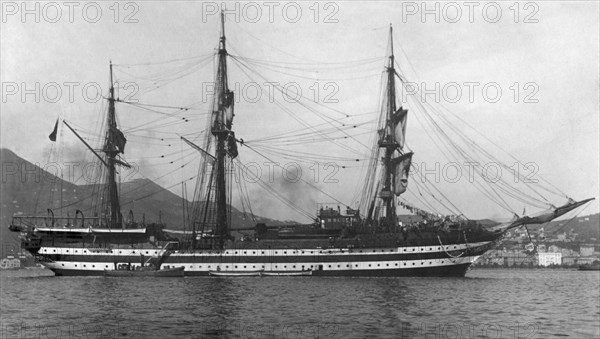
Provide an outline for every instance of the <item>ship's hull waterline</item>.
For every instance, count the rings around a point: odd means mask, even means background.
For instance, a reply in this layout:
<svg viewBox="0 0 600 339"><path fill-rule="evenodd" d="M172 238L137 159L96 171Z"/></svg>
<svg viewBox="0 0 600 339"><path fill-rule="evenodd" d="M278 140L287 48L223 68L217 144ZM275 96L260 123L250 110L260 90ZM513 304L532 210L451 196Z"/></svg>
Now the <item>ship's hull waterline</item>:
<svg viewBox="0 0 600 339"><path fill-rule="evenodd" d="M167 268L183 266L185 270L185 276L208 276L210 271L219 270L223 272L240 273L261 270L265 272L286 272L311 271L313 276L438 276L442 277L451 276L461 277L465 275L470 265L492 245L491 241L484 242L453 244L442 246L433 246L362 249L257 249L209 251L173 252L164 262L162 268ZM141 255L152 256L158 249L119 249L104 251L101 255L88 248L41 247L39 253L45 260L43 264L58 276L102 276L107 269L113 269L121 264L130 264L134 267L141 265Z"/></svg>

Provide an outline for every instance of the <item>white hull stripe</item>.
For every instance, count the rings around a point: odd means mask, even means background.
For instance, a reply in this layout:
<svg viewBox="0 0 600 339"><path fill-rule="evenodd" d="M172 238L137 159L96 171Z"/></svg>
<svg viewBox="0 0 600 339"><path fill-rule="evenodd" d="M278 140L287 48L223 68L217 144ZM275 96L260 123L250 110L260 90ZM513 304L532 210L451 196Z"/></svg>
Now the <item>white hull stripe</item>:
<svg viewBox="0 0 600 339"><path fill-rule="evenodd" d="M386 261L336 262L337 263L325 262L283 263L235 263L227 262L204 264L176 263L163 264L163 268L184 266L186 272L207 272L211 270L216 270L238 272L262 270L269 271L298 271L304 269L331 271L340 270L375 270L398 269L410 269L448 266L472 263L480 257L478 256L463 256L465 257L438 259L416 260ZM63 261L45 262L45 266L51 269L79 270L86 271L101 271L114 269L114 263L100 262L83 262ZM139 263L132 263L132 267L139 266Z"/></svg>
<svg viewBox="0 0 600 339"><path fill-rule="evenodd" d="M490 241L482 242L454 244L447 245L411 247L379 248L375 249L371 248L335 249L228 249L220 251L216 250L199 250L191 252L181 251L173 251L169 257L186 256L190 256L194 257L201 256L215 257L226 256L306 256L314 257L316 255L371 255L392 254L433 253L461 251L487 245ZM158 255L161 250L156 248L146 249L99 249L83 247L41 247L38 254L85 255L96 256L100 255L131 256L147 255L149 256Z"/></svg>

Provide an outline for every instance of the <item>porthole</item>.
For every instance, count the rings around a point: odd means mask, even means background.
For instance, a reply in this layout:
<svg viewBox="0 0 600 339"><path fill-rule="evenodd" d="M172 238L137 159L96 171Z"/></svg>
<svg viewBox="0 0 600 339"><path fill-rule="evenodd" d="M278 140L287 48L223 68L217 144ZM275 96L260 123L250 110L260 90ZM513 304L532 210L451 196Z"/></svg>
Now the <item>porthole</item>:
<svg viewBox="0 0 600 339"><path fill-rule="evenodd" d="M63 266L64 268L64 264L60 264Z"/></svg>

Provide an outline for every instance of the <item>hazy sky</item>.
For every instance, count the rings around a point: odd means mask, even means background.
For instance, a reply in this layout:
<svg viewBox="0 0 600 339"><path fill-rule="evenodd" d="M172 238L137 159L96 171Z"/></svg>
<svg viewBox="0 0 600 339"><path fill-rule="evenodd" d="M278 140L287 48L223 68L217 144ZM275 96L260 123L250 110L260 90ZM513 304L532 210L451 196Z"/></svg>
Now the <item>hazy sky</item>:
<svg viewBox="0 0 600 339"><path fill-rule="evenodd" d="M473 139L489 146L483 135L524 162L534 162L545 179L575 199L598 196L599 164L600 15L598 2L531 2L514 6L512 2L444 2L354 1L321 3L311 2L227 2L226 32L229 53L249 67L229 59L229 79L238 97L234 127L237 137L249 141L303 129L303 122L331 135L342 147L310 134L255 144L258 151L283 164L302 158L303 178L343 202L352 205L369 152L362 144L370 145L369 137L374 133L390 22L394 28L394 45L401 72L423 89L433 90L439 84L440 103L477 129L480 134L461 126ZM67 146L60 162L81 161L86 150L68 130L62 130L55 146L47 138L58 115L73 123L92 144L106 107L102 100L94 101L97 86L107 95L109 59L115 63L115 79L130 86L119 89L121 99L133 93L132 100L155 105L193 108L188 111L153 106L154 112L118 104L119 124L128 137L126 159L139 166L139 173L122 173L122 179L149 177L180 195L179 181L196 175L199 159L197 153L179 141L180 134L200 142L209 110L208 92L215 68L210 56L218 45L219 23L215 2L169 1L135 1L114 6L114 2L76 2L72 8L61 3L27 2L24 9L20 2L2 2L1 34L1 145L30 161L42 164L59 159L56 145ZM511 217L508 213L464 183L442 182L439 188L469 217ZM409 111L407 143L415 153L414 161L431 168L448 161L426 135L431 132L412 108L407 95ZM285 196L312 212L317 202L327 202L333 199L305 185L282 182L281 169L275 168L273 186L285 191ZM255 214L306 221L264 193L256 184L248 183ZM287 103L279 92L265 82L294 85L314 104ZM261 164L263 180L269 181L267 161L245 147L240 147L241 161ZM583 214L598 212L597 200ZM339 170L323 167L332 158ZM257 87L263 90L260 101L254 102ZM521 212L523 204L513 203L511 209ZM457 85L463 95L453 101ZM489 149L511 163L497 148ZM339 182L325 183L327 174ZM195 181L187 182L191 196ZM182 163L190 163L182 170L177 170ZM565 203L554 196L552 203ZM435 93L425 98L435 102ZM341 124L358 126L346 129Z"/></svg>

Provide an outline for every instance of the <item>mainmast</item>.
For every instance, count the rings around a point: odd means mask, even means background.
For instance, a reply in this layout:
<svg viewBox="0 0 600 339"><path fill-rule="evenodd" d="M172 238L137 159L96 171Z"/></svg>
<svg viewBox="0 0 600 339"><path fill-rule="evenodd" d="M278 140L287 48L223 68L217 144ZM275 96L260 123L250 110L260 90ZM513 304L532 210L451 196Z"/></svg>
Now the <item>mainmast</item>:
<svg viewBox="0 0 600 339"><path fill-rule="evenodd" d="M122 228L123 226L120 209L119 199L116 180L116 168L115 168L117 161L116 157L119 152L121 152L125 142L121 142L118 140L124 140L123 134L118 130L116 122L115 111L114 82L113 84L113 66L111 61L110 63L110 81L108 117L108 128L104 150L103 150L107 157L108 179L107 177L108 206L110 215L109 228Z"/></svg>
<svg viewBox="0 0 600 339"><path fill-rule="evenodd" d="M229 238L229 231L227 207L227 188L225 168L226 165L227 147L226 143L229 138L233 112L230 117L228 115L230 107L232 109L232 104L228 87L227 72L227 56L225 32L224 19L224 13L221 11L221 34L218 53L218 66L216 82L216 86L217 90L216 95L217 105L216 109L213 113L214 118L211 132L216 138L215 170L216 174L215 178L216 182L215 192L216 206L216 225L217 247L222 248L224 244L225 240Z"/></svg>
<svg viewBox="0 0 600 339"><path fill-rule="evenodd" d="M382 189L379 195L383 202L383 207L385 211L385 223L388 228L396 224L396 215L392 190L392 169L391 162L394 151L400 147L394 136L394 125L392 119L393 114L396 112L395 77L392 27L390 24L390 50L389 63L386 69L387 75L387 98L385 131L383 137L379 141L379 147L385 149L383 160L384 181Z"/></svg>

